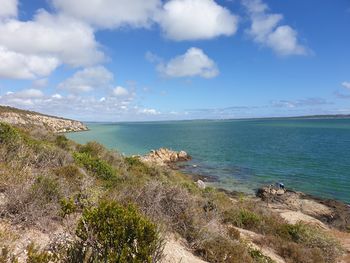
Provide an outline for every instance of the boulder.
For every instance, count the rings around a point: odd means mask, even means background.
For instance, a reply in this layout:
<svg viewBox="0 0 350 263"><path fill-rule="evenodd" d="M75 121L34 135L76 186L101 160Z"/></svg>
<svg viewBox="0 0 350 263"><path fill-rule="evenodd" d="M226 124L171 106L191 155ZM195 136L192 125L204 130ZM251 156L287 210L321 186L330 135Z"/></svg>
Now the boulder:
<svg viewBox="0 0 350 263"><path fill-rule="evenodd" d="M206 187L206 185L202 180L198 180L196 184L197 184L197 186L201 189L205 189Z"/></svg>
<svg viewBox="0 0 350 263"><path fill-rule="evenodd" d="M175 151L170 150L166 148L161 148L158 150L151 150L150 153L140 158L141 160L142 161L151 163L155 163L159 165L167 165L178 162L183 161L187 161L191 159L191 157L184 151L177 152Z"/></svg>

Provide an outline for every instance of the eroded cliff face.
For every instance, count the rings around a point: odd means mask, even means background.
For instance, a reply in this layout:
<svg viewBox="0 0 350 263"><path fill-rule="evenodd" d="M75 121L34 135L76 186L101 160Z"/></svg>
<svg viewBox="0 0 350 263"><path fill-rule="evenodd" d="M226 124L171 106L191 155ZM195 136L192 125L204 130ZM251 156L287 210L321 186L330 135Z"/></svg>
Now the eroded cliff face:
<svg viewBox="0 0 350 263"><path fill-rule="evenodd" d="M31 127L43 128L52 132L57 133L71 132L84 131L89 129L82 123L78 121L60 118L52 116L49 116L38 113L27 111L20 110L13 108L0 106L0 122L3 122L18 126Z"/></svg>

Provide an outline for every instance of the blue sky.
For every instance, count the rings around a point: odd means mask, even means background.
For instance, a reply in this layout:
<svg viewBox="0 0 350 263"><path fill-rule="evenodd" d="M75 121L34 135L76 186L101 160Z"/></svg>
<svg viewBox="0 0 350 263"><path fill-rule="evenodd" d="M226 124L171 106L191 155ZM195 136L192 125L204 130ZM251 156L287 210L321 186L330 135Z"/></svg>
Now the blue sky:
<svg viewBox="0 0 350 263"><path fill-rule="evenodd" d="M0 0L0 104L13 106L88 121L127 121L214 118L233 118L327 114L350 114L350 0L327 1L303 0L167 0L107 0L101 1L71 0Z"/></svg>

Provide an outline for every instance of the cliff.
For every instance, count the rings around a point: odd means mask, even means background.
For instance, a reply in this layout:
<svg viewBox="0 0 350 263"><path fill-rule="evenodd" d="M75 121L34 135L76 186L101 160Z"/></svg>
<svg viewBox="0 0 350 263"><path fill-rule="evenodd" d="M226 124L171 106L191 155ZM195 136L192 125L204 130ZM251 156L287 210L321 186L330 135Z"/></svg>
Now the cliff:
<svg viewBox="0 0 350 263"><path fill-rule="evenodd" d="M30 127L43 128L49 131L56 133L74 132L81 131L85 131L89 129L81 122L73 120L67 119L46 115L40 113L29 111L22 110L10 107L4 106L0 106L0 122L3 122L18 126L25 127Z"/></svg>

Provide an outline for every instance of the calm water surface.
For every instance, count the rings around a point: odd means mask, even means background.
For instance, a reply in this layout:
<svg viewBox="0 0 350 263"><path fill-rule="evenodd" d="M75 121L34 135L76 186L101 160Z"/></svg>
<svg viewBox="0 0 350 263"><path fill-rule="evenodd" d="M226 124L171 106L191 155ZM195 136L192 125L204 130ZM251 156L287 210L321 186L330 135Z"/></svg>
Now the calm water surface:
<svg viewBox="0 0 350 263"><path fill-rule="evenodd" d="M212 176L217 176L221 179L216 185L229 189L250 192L263 184L281 181L288 187L322 197L338 199L350 203L350 119L296 120L284 119L286 120L241 120L219 121L194 121L100 124L92 123L88 124L90 131L86 132L68 134L68 137L80 143L94 140L103 144L109 148L117 150L127 155L138 154L145 154L150 150L165 147L177 150L185 150L193 156L193 160L185 165L184 170L195 173Z"/></svg>

